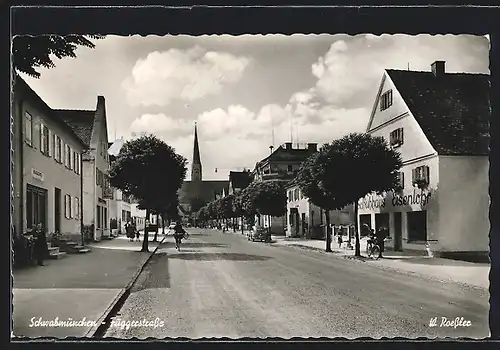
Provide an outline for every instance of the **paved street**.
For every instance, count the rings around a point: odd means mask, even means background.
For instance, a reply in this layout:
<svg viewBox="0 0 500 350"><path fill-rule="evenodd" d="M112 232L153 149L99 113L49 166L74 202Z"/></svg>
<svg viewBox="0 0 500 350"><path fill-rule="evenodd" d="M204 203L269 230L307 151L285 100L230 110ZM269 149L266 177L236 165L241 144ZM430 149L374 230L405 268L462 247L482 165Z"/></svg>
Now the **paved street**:
<svg viewBox="0 0 500 350"><path fill-rule="evenodd" d="M206 230L192 229L190 239L183 244L181 253L176 251L169 236L167 244L162 245L139 278L118 316L122 321L162 320L165 326L156 328L134 327L127 329L111 327L105 336L128 338L133 337L185 337L189 338L212 337L345 337L349 338L364 337L461 337L482 338L488 336L488 291L477 288L468 288L458 284L437 282L393 271L389 272L372 264L366 264L302 249L249 242L237 234ZM459 316L471 322L469 327L440 327L442 316L452 320ZM429 320L438 316L437 327L429 327Z"/></svg>

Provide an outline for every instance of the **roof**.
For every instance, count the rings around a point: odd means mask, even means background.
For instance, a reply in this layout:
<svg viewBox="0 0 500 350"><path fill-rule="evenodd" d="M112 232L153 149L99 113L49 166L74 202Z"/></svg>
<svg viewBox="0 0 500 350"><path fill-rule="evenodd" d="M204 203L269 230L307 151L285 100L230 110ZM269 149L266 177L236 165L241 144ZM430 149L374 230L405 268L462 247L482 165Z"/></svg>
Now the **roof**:
<svg viewBox="0 0 500 350"><path fill-rule="evenodd" d="M437 77L431 72L424 72L397 70L386 70L386 71L431 144L440 155L489 155L489 123L490 115L489 92L490 86L488 74L445 73Z"/></svg>
<svg viewBox="0 0 500 350"><path fill-rule="evenodd" d="M244 188L248 186L251 182L252 181L251 174L250 172L246 171L239 172L231 171L230 170L229 177L229 181L231 184L233 189L238 188Z"/></svg>
<svg viewBox="0 0 500 350"><path fill-rule="evenodd" d="M300 162L304 161L312 154L316 152L316 150L312 151L306 148L298 148L286 149L284 145L276 148L270 155L256 163L256 168L266 162L270 160L277 161L300 161Z"/></svg>
<svg viewBox="0 0 500 350"><path fill-rule="evenodd" d="M72 127L61 118L57 112L46 104L42 99L20 76L16 74L15 79L15 83L14 94L20 93L27 97L31 98L31 101L34 103L46 113L45 115L51 119L65 130L84 146L89 147L84 141L75 131Z"/></svg>
<svg viewBox="0 0 500 350"><path fill-rule="evenodd" d="M55 111L74 131L83 142L89 147L90 147L94 121L96 115L96 111L90 110L64 110L60 109Z"/></svg>
<svg viewBox="0 0 500 350"><path fill-rule="evenodd" d="M225 180L218 180L214 181L184 181L183 185L179 191L179 203L188 203L190 200L198 197L204 201L209 202L215 200L217 194L220 194L224 189L226 193L228 193L229 181Z"/></svg>

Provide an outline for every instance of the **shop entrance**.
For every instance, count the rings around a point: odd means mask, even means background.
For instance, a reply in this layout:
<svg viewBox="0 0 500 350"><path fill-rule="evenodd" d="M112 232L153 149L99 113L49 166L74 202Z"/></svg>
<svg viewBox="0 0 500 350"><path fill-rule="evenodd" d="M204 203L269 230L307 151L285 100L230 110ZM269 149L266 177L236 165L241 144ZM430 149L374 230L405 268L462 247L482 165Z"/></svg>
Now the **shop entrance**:
<svg viewBox="0 0 500 350"><path fill-rule="evenodd" d="M371 221L371 214L363 214L359 216L360 224L360 237L364 237L369 235L370 231L368 230L371 229L372 225Z"/></svg>
<svg viewBox="0 0 500 350"><path fill-rule="evenodd" d="M407 215L408 240L408 242L427 242L427 217L425 209L424 211L420 211L408 212Z"/></svg>

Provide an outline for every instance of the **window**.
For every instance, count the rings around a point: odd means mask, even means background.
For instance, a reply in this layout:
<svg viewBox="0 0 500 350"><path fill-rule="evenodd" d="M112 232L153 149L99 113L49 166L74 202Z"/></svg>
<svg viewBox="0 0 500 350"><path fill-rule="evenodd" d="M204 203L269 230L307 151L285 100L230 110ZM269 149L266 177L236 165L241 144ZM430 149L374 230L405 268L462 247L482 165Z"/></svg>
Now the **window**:
<svg viewBox="0 0 500 350"><path fill-rule="evenodd" d="M46 229L46 215L47 195L47 191L41 188L35 187L36 186L27 185L26 194L26 223L27 229L32 229L38 224L42 224L42 228Z"/></svg>
<svg viewBox="0 0 500 350"><path fill-rule="evenodd" d="M73 151L73 162L74 164L73 169L76 174L78 174L78 157L77 157L78 155L76 151Z"/></svg>
<svg viewBox="0 0 500 350"><path fill-rule="evenodd" d="M50 143L49 130L47 126L42 124L41 123L40 132L40 152L45 155L49 156Z"/></svg>
<svg viewBox="0 0 500 350"><path fill-rule="evenodd" d="M392 90L388 90L388 91L381 95L380 102L380 110L382 111L389 108L392 104L393 100L392 95Z"/></svg>
<svg viewBox="0 0 500 350"><path fill-rule="evenodd" d="M390 133L390 146L395 147L401 146L403 143L403 128L398 128Z"/></svg>
<svg viewBox="0 0 500 350"><path fill-rule="evenodd" d="M78 197L76 197L74 198L75 202L75 206L74 215L75 219L80 219L80 201Z"/></svg>
<svg viewBox="0 0 500 350"><path fill-rule="evenodd" d="M67 219L71 219L72 217L72 207L71 196L68 194L66 194L65 197L65 218Z"/></svg>
<svg viewBox="0 0 500 350"><path fill-rule="evenodd" d="M425 209L424 211L420 211L408 212L407 215L408 242L423 242L427 241L427 217Z"/></svg>
<svg viewBox="0 0 500 350"><path fill-rule="evenodd" d="M398 185L398 189L404 189L404 174L403 172L399 172L397 173Z"/></svg>
<svg viewBox="0 0 500 350"><path fill-rule="evenodd" d="M28 112L25 112L25 130L24 128L25 142L30 146L32 146L33 123L32 117Z"/></svg>
<svg viewBox="0 0 500 350"><path fill-rule="evenodd" d="M423 182L427 184L431 183L430 182L430 170L428 166L423 165L413 169L412 172L412 182L414 185L418 182Z"/></svg>
<svg viewBox="0 0 500 350"><path fill-rule="evenodd" d="M288 165L287 170L289 172L293 171L293 166L292 165Z"/></svg>
<svg viewBox="0 0 500 350"><path fill-rule="evenodd" d="M124 210L122 210L122 221L125 222L127 221L127 212Z"/></svg>
<svg viewBox="0 0 500 350"><path fill-rule="evenodd" d="M299 200L299 190L297 187L294 191L294 200Z"/></svg>
<svg viewBox="0 0 500 350"><path fill-rule="evenodd" d="M107 229L108 227L107 210L107 208L103 207L103 220L104 228Z"/></svg>

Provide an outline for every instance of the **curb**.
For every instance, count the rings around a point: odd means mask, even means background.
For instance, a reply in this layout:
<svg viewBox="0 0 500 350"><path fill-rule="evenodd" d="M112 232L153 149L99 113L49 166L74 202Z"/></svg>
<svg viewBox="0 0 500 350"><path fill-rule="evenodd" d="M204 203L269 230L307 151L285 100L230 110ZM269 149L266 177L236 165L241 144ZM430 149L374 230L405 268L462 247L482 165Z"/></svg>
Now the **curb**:
<svg viewBox="0 0 500 350"><path fill-rule="evenodd" d="M116 306L125 301L129 294L130 290L142 272L153 256L157 251L161 245L165 240L167 236L165 235L160 241L157 247L153 250L145 261L141 264L136 272L132 278L129 282L115 297L108 306L102 315L97 321L95 325L88 331L86 333L83 337L98 338L98 334L106 330L107 329L108 319L111 313Z"/></svg>

